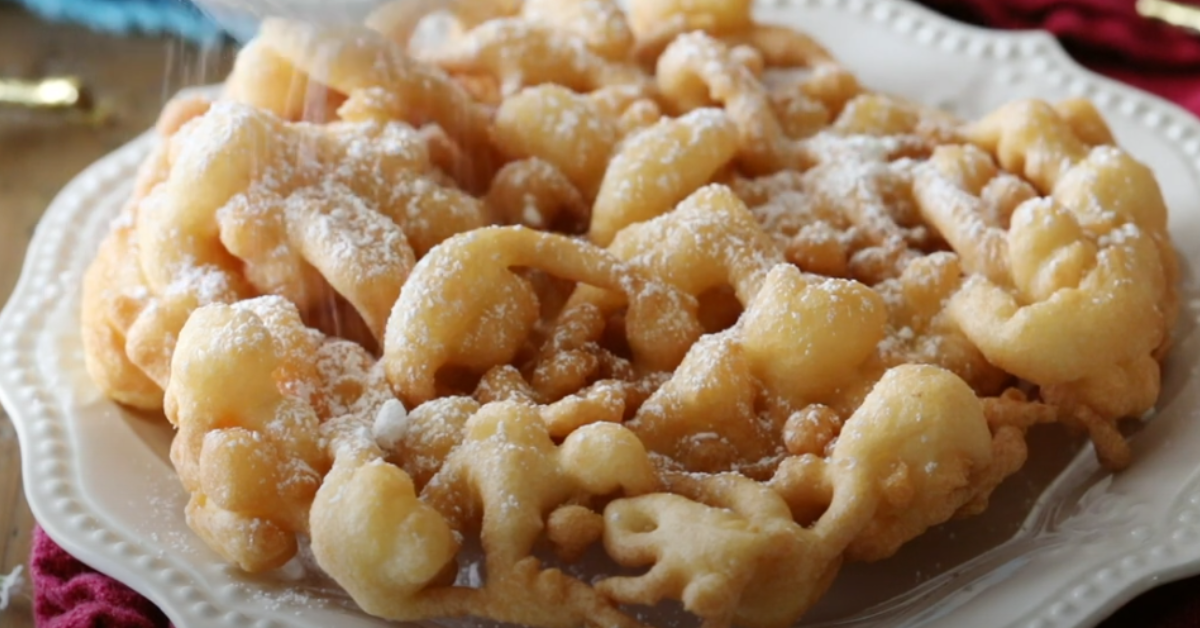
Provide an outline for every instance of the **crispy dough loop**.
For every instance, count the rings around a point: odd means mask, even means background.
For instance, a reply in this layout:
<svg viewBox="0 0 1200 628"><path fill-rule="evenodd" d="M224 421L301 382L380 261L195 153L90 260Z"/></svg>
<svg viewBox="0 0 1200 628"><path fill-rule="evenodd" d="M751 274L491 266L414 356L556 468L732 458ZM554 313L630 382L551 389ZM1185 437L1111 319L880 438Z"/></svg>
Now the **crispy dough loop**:
<svg viewBox="0 0 1200 628"><path fill-rule="evenodd" d="M763 81L770 105L787 137L800 139L808 136L841 112L846 103L863 91L855 76L839 64L823 46L806 34L785 26L758 23L753 19L751 2L740 0L729 2L658 0L638 0L630 4L630 23L636 38L635 57L643 64L651 66L661 62L664 52L686 34L699 31L730 46L729 59ZM780 80L766 74L773 69L806 70L806 77Z"/></svg>
<svg viewBox="0 0 1200 628"><path fill-rule="evenodd" d="M676 0L634 0L630 3L629 14L630 27L636 39L635 55L641 62L652 66L668 45L682 34L693 31L702 31L718 37L733 34L743 34L754 27L751 0L704 0L698 1Z"/></svg>
<svg viewBox="0 0 1200 628"><path fill-rule="evenodd" d="M589 238L598 245L608 246L620 231L629 225L651 219L668 211L711 178L717 171L732 159L737 148L736 129L732 121L720 110L707 108L693 111L677 118L664 119L630 136L621 146L605 171L592 211Z"/></svg>
<svg viewBox="0 0 1200 628"><path fill-rule="evenodd" d="M768 174L786 169L803 170L816 161L802 142L791 138L784 131L772 106L766 89L747 68L733 59L728 46L701 32L693 32L677 37L658 60L657 74L658 86L663 98L677 111L686 112L711 102L720 103L737 128L739 161L743 169L755 174ZM813 133L827 120L819 120L809 131Z"/></svg>
<svg viewBox="0 0 1200 628"><path fill-rule="evenodd" d="M488 111L473 100L461 86L437 68L408 57L401 47L364 28L339 29L271 18L263 21L259 37L278 54L308 75L353 98L361 90L372 89L387 96L376 101L391 119L402 120L418 127L435 122L460 145L473 148L472 171L459 174L461 180L485 186L501 161L490 149Z"/></svg>
<svg viewBox="0 0 1200 628"><path fill-rule="evenodd" d="M823 278L807 279L790 264L775 265L736 326L720 334L706 336L694 345L672 377L645 402L630 425L651 450L669 457L686 470L706 472L737 470L753 476L768 475L784 452L783 429L790 416L811 404L826 401L840 388L853 384L862 374L861 368L883 337L886 311L883 303L873 291L855 282ZM830 348L837 346L837 360L830 359Z"/></svg>
<svg viewBox="0 0 1200 628"><path fill-rule="evenodd" d="M959 258L950 252L938 252L914 260L907 265L899 277L885 281L874 287L888 306L888 338L877 347L878 366L885 368L908 363L937 365L954 373L963 379L980 395L997 394L1011 378L1009 374L988 362L982 353L960 329L945 305L961 287L963 271Z"/></svg>
<svg viewBox="0 0 1200 628"><path fill-rule="evenodd" d="M731 188L748 206L764 230L782 247L788 260L807 271L828 276L853 278L873 286L899 276L908 264L921 256L921 249L936 246L928 229L922 224L912 196L911 160L896 157L904 142L897 142L895 136L877 137L866 135L843 136L822 134L811 139L810 146L818 162L806 172L787 171L749 179L737 176L730 182Z"/></svg>
<svg viewBox="0 0 1200 628"><path fill-rule="evenodd" d="M904 542L962 512L974 512L1001 480L1019 467L1024 455L1023 440L1015 451L1009 433L998 425L993 435L984 405L961 379L939 367L926 365L904 365L888 370L845 423L828 459L808 454L787 458L769 483L785 500L799 521L809 518L817 511L815 528L841 520L833 530L844 536L846 559L873 561L892 555ZM839 503L841 496L851 496L854 501Z"/></svg>
<svg viewBox="0 0 1200 628"><path fill-rule="evenodd" d="M589 424L571 433L560 446L554 445L535 406L516 402L496 402L483 406L465 424L463 444L449 454L443 467L422 492L422 500L441 512L456 530L478 525L486 559L487 579L481 589L452 591L440 599L448 603L461 603L461 611L511 622L542 625L578 625L587 621L617 626L638 626L593 589L557 570L542 570L531 552L552 513L567 504L587 505L588 498L612 494L639 495L654 491L660 484L649 459L637 438L621 426L610 423ZM595 531L589 525L580 532L591 537ZM515 599L524 601L515 605L506 601ZM544 604L551 599L561 603Z"/></svg>
<svg viewBox="0 0 1200 628"><path fill-rule="evenodd" d="M729 626L769 627L789 625L807 609L832 581L840 562L839 549L793 522L786 504L772 491L746 478L731 474L687 482L696 484L685 488L682 477L672 488L687 495L661 493L614 501L605 510L605 549L619 563L627 567L652 566L644 575L608 578L595 585L602 593L624 604L653 605L664 599L681 600L685 609L702 618L706 628Z"/></svg>
<svg viewBox="0 0 1200 628"><path fill-rule="evenodd" d="M634 85L651 94L651 81L641 69L631 64L607 59L588 48L577 36L557 30L542 23L514 17L491 20L474 28L457 41L453 41L428 55L431 61L451 73L491 75L498 81L503 95L511 95L525 87L553 83L575 91L588 92L612 85Z"/></svg>
<svg viewBox="0 0 1200 628"><path fill-rule="evenodd" d="M620 137L618 118L603 111L602 107L586 95L577 94L559 85L547 84L527 88L505 99L497 111L492 132L495 143L508 159L538 158L558 169L579 191L588 200L595 198L607 165Z"/></svg>
<svg viewBox="0 0 1200 628"><path fill-rule="evenodd" d="M115 224L102 242L95 258L84 276L81 311L81 339L86 367L92 380L104 394L118 402L133 407L148 410L161 409L163 401L163 388L132 361L127 352L127 333L133 321L148 304L148 291L136 255L135 212L136 203L132 203L122 210L123 220Z"/></svg>
<svg viewBox="0 0 1200 628"><path fill-rule="evenodd" d="M738 309L747 306L757 293L771 267L784 261L782 255L740 201L726 187L715 185L700 188L669 212L645 222L630 225L619 232L608 248L608 252L645 274L670 285L697 300L717 289L732 288ZM588 286L580 286L564 307L534 370L532 381L537 391L555 396L565 389L577 390L600 364L594 346L600 340L607 320L626 304L610 293ZM703 326L701 311L697 311L695 320L687 322L689 327ZM661 242L673 242L673 247L663 249Z"/></svg>
<svg viewBox="0 0 1200 628"><path fill-rule="evenodd" d="M961 121L951 114L892 95L868 92L855 95L844 103L832 125L832 130L845 135L867 135L880 137L914 135L924 139L932 145L961 143Z"/></svg>
<svg viewBox="0 0 1200 628"><path fill-rule="evenodd" d="M1166 344L1178 305L1174 292L1174 260L1166 230L1166 208L1150 170L1113 146L1090 146L1052 106L1038 101L1015 103L996 111L968 130L970 140L993 154L1001 167L1025 175L1044 196L1027 199L1013 210L1006 236L1010 288L986 275L971 276L949 304L949 313L991 362L1042 387L1046 399L1065 408L1073 421L1086 427L1095 443L1100 460L1112 469L1129 464L1128 446L1115 427L1120 418L1138 416L1151 407L1159 388L1157 351ZM975 215L962 210L960 217L942 217L954 229L969 230L959 224ZM1106 137L1093 129L1087 139Z"/></svg>
<svg viewBox="0 0 1200 628"><path fill-rule="evenodd" d="M561 236L542 233L519 227L482 228L450 239L421 260L406 284L389 320L384 350L388 374L398 398L414 406L437 396L437 373L447 364L481 373L494 366L511 362L528 338L540 314L537 296L529 282L511 271L516 266L533 268L610 291L629 305L627 328L635 359L653 370L676 362L700 333L698 326L686 323L695 319L696 301L668 286L648 279L596 247Z"/></svg>
<svg viewBox="0 0 1200 628"><path fill-rule="evenodd" d="M489 20L517 15L520 11L524 0L394 0L380 5L365 19L366 26L380 33L406 50L410 50L414 35L424 19L435 13L444 12L452 17L455 30L449 34L456 37Z"/></svg>
<svg viewBox="0 0 1200 628"><path fill-rule="evenodd" d="M631 53L634 43L633 33L624 13L616 0L524 0L521 15L534 23L542 23L582 39L590 50L604 59L623 62Z"/></svg>
<svg viewBox="0 0 1200 628"><path fill-rule="evenodd" d="M255 38L239 51L232 70L224 85L224 98L271 112L285 120L300 121L326 122L336 118L337 111L346 96L315 81L278 54L262 38Z"/></svg>
<svg viewBox="0 0 1200 628"><path fill-rule="evenodd" d="M137 215L137 251L146 286L152 298L129 327L126 346L130 359L161 387L166 387L170 367L171 343L193 309L211 303L231 303L253 295L253 290L239 272L239 261L224 248L219 238L216 217L218 209L252 184L259 163L270 163L278 157L273 151L271 117L237 105L217 103L202 116L192 119L170 138L166 152L163 179L140 200Z"/></svg>
<svg viewBox="0 0 1200 628"><path fill-rule="evenodd" d="M394 202L382 180L363 175L374 171L384 176L414 168L427 169L427 156L412 130L402 125L333 126L321 127L291 125L247 109L221 109L208 113L221 126L223 115L234 128L260 128L254 141L270 152L254 166L256 175L218 207L214 217L221 246L243 263L243 273L258 292L284 296L305 310L327 297L326 284L351 302L378 339L391 304L416 259L402 228L381 212ZM337 162L341 167L336 175L327 176L324 167ZM231 152L242 144L234 144L223 148ZM189 176L186 168L178 176Z"/></svg>
<svg viewBox="0 0 1200 628"><path fill-rule="evenodd" d="M962 380L937 367L904 365L888 372L848 422L827 461L812 455L789 458L767 487L736 474L668 476L668 485L673 494L661 493L616 500L605 509L605 548L613 558L626 567L652 566L644 575L605 579L596 585L603 593L625 604L654 604L665 598L678 599L709 626L790 626L827 589L843 560L875 560L891 555L903 542L952 517L961 508L972 506L995 487L996 477L1013 470L1003 448L1008 442L991 434L980 402ZM793 501L827 499L812 526L801 527L792 515L813 506ZM767 554L780 555L781 560L764 560Z"/></svg>
<svg viewBox="0 0 1200 628"><path fill-rule="evenodd" d="M578 233L584 229L590 216L590 208L578 188L554 165L535 157L507 163L494 178L484 202L497 222L508 225L521 225L539 230Z"/></svg>
<svg viewBox="0 0 1200 628"><path fill-rule="evenodd" d="M848 102L863 91L854 75L838 63L826 49L808 35L784 26L758 24L749 30L725 39L731 44L746 46L754 50L761 56L764 66L769 69L805 69L809 74L801 80L793 79L771 87L777 111L797 109L814 112L808 115L836 118ZM804 137L805 127L801 125L790 133L790 137ZM814 102L821 106L811 107Z"/></svg>

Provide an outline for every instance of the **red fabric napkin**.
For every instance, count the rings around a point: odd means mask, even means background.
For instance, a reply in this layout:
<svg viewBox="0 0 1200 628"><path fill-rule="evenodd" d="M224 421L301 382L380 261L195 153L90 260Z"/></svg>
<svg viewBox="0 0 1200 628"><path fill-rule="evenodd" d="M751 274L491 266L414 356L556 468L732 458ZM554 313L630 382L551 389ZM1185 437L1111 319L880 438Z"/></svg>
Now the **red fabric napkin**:
<svg viewBox="0 0 1200 628"><path fill-rule="evenodd" d="M1135 0L920 0L926 5L957 19L978 25L1006 29L1043 29L1055 34L1074 57L1089 68L1168 99L1200 116L1200 37L1182 29L1142 17L1137 13Z"/></svg>
<svg viewBox="0 0 1200 628"><path fill-rule="evenodd" d="M34 532L30 571L34 589L34 610L36 625L40 628L169 628L170 624L164 614L154 605L126 586L84 565L61 548L39 527Z"/></svg>
<svg viewBox="0 0 1200 628"><path fill-rule="evenodd" d="M1136 13L1134 0L923 0L930 7L967 22L1003 29L1045 29L1057 35L1067 48L1083 64L1106 75L1163 96L1200 115L1200 39L1179 29L1144 19ZM81 628L111 626L134 628L166 628L169 624L162 612L130 589L90 569L67 554L39 529L35 533L31 570L35 591L35 612L38 626L45 628ZM1200 628L1200 577L1162 586L1134 600L1101 624L1101 628Z"/></svg>

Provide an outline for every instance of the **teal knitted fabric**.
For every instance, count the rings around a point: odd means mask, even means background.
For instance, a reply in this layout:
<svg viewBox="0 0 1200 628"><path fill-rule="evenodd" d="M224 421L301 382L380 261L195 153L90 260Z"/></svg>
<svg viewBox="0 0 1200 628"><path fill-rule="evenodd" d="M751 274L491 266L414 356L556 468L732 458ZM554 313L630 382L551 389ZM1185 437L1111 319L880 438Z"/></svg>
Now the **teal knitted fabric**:
<svg viewBox="0 0 1200 628"><path fill-rule="evenodd" d="M100 31L121 34L165 35L179 37L198 43L208 43L220 39L224 34L221 28L187 0L6 0L23 5L46 20L78 23Z"/></svg>

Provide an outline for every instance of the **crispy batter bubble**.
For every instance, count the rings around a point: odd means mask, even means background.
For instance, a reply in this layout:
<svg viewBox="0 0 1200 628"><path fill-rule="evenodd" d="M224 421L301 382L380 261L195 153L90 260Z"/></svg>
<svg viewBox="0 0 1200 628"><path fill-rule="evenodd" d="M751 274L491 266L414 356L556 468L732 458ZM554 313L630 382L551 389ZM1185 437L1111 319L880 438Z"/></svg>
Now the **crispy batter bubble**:
<svg viewBox="0 0 1200 628"><path fill-rule="evenodd" d="M619 491L633 496L656 490L659 482L643 446L629 430L614 423L595 423L574 430L559 447L554 445L534 405L510 402L497 402L483 406L465 425L463 446L451 452L441 470L424 489L424 499L438 507L460 527L473 519L482 518L484 547L490 572L502 573L528 557L543 526L543 518L559 506L589 496L603 496ZM516 501L515 505L505 505L506 500Z"/></svg>
<svg viewBox="0 0 1200 628"><path fill-rule="evenodd" d="M739 322L743 347L751 361L754 374L772 390L788 398L799 400L822 396L854 377L855 368L874 348L880 339L885 313L878 295L857 282L805 276L790 266L775 266L755 300ZM793 312L798 306L812 315L810 320Z"/></svg>
<svg viewBox="0 0 1200 628"><path fill-rule="evenodd" d="M373 426L376 441L388 456L388 460L400 466L411 478L418 490L422 489L440 469L450 452L462 442L464 424L482 405L470 397L462 396L448 396L426 402L409 411L405 411L403 403L392 399L378 416Z"/></svg>
<svg viewBox="0 0 1200 628"><path fill-rule="evenodd" d="M512 272L512 267L529 267L622 294L629 306L627 330L635 357L653 367L679 359L701 331L685 322L694 319L695 301L665 285L646 279L600 249L576 240L517 227L480 229L449 239L420 261L404 288L389 320L385 351L388 376L399 399L414 406L437 396L437 375L444 366L453 366L481 373L494 366L511 362L528 338L540 313L535 291L527 280Z"/></svg>
<svg viewBox="0 0 1200 628"><path fill-rule="evenodd" d="M769 484L781 494L797 516L813 512L814 499L818 510L829 504L818 525L835 515L853 519L845 556L852 561L872 561L891 556L903 543L958 514L973 512L1002 479L1016 470L1024 460L1024 449L1011 449L1011 433L999 428L993 436L981 402L964 382L948 371L929 365L901 365L888 371L845 424L827 460L809 454L786 459ZM851 494L866 504L839 504L840 499Z"/></svg>
<svg viewBox="0 0 1200 628"><path fill-rule="evenodd" d="M978 398L964 382L950 373L935 367L908 365L889 370L843 428L828 463L835 496L844 491L871 496L878 500L870 519L847 548L847 559L862 561L878 560L890 556L905 542L953 516L958 509L974 500L978 491L994 489L994 484L981 481L989 478L988 470L994 462L993 441Z"/></svg>
<svg viewBox="0 0 1200 628"><path fill-rule="evenodd" d="M280 297L263 297L233 304L205 306L193 314L181 334L166 395L165 414L179 428L170 456L191 498L187 507L188 523L213 549L248 572L257 572L278 567L295 555L298 534L309 534L309 508L329 462L321 445L329 439L317 424L330 418L337 425L346 417L373 416L390 396L381 368L363 348L348 341L328 338L304 325L295 306Z"/></svg>
<svg viewBox="0 0 1200 628"><path fill-rule="evenodd" d="M974 253L994 268L990 274L970 276L948 305L952 318L993 364L1043 387L1043 396L1066 409L1071 420L1088 428L1103 464L1117 469L1129 464L1128 446L1114 425L1120 418L1139 415L1151 407L1159 392L1157 350L1165 344L1177 305L1174 286L1175 268L1166 229L1166 206L1150 171L1116 147L1087 145L1050 105L1036 101L1010 104L985 118L967 132L974 143L995 154L1000 166L1026 176L1040 192L1050 195L1026 200L1013 210L1006 236L1007 269L998 264L999 254ZM963 208L945 213L927 197L924 211L944 223L950 239L971 233L978 215ZM993 235L993 249L1004 250ZM962 243L967 251L976 242ZM1001 275L999 283L989 275Z"/></svg>

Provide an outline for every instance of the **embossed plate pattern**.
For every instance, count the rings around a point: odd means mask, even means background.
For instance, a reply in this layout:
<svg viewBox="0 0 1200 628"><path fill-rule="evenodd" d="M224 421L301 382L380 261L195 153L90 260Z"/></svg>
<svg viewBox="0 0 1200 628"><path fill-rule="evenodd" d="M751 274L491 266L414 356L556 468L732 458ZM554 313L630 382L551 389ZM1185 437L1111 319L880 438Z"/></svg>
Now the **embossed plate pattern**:
<svg viewBox="0 0 1200 628"><path fill-rule="evenodd" d="M1193 333L1200 306L1194 275L1200 256L1200 124L1181 109L1081 69L1045 33L993 33L956 24L919 7L888 0L776 0L760 6L762 19L793 25L818 36L870 86L949 107L973 117L1013 98L1087 96L1103 110L1124 147L1155 169L1172 212L1171 231L1184 259L1184 305L1176 350L1168 366L1159 413L1134 436L1135 466L1115 478L1097 469L1089 448L1080 452L1037 499L1019 509L1024 522L1007 542L973 546L992 512L971 523L935 531L937 539L908 553L958 545L974 553L961 560L920 558L929 574L906 574L894 563L849 570L806 624L826 626L875 626L1064 628L1090 626L1137 593L1165 580L1200 572L1200 464L1192 453L1200 449L1200 390L1185 385L1200 369L1200 337ZM337 592L315 583L301 562L260 578L248 578L226 567L186 529L181 512L185 498L166 457L171 432L158 420L132 416L101 397L84 373L77 329L80 279L108 224L130 192L135 168L155 141L147 134L92 166L62 191L38 227L20 283L0 318L0 399L13 417L21 443L26 492L35 516L57 542L89 564L131 585L163 608L177 625L199 628L231 626L368 627L386 624L358 613ZM863 592L879 584L869 574L892 578L890 600L868 600Z"/></svg>

